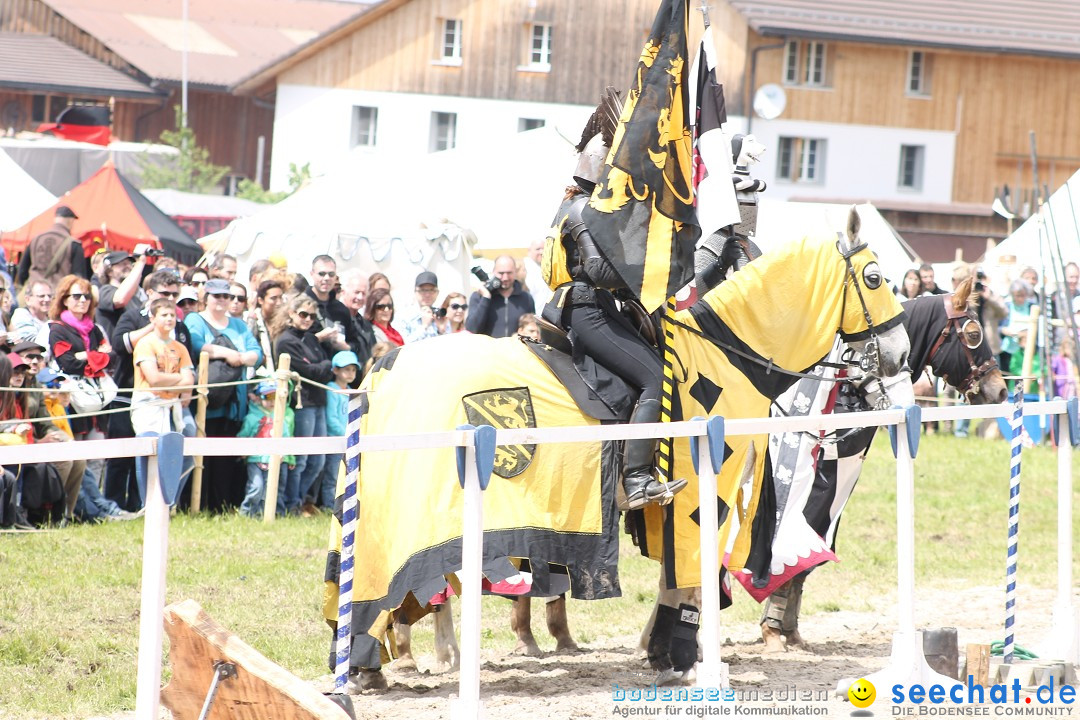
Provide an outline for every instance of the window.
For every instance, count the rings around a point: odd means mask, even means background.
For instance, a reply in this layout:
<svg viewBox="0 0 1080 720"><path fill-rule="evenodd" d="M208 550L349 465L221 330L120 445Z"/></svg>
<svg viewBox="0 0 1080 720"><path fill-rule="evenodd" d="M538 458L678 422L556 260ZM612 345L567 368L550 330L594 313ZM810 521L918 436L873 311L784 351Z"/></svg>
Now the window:
<svg viewBox="0 0 1080 720"><path fill-rule="evenodd" d="M798 81L798 62L799 56L798 51L799 43L796 41L788 41L785 50L785 59L784 82L788 84L796 84Z"/></svg>
<svg viewBox="0 0 1080 720"><path fill-rule="evenodd" d="M922 51L912 51L909 56L909 62L906 91L908 95L925 96L930 96L930 57Z"/></svg>
<svg viewBox="0 0 1080 720"><path fill-rule="evenodd" d="M825 84L824 70L825 56L825 44L822 42L806 42L805 49L804 84L809 85L820 86Z"/></svg>
<svg viewBox="0 0 1080 720"><path fill-rule="evenodd" d="M827 63L828 46L824 42L816 41L804 41L788 40L784 49L783 83L790 85L803 85L813 87L827 87L829 82Z"/></svg>
<svg viewBox="0 0 1080 720"><path fill-rule="evenodd" d="M455 148L456 142L456 113L432 112L431 132L429 150L433 152Z"/></svg>
<svg viewBox="0 0 1080 720"><path fill-rule="evenodd" d="M901 145L899 177L898 184L901 189L918 191L922 189L922 180L925 150L924 146Z"/></svg>
<svg viewBox="0 0 1080 720"><path fill-rule="evenodd" d="M518 123L518 132L523 132L544 127L546 123L544 119L526 118L519 118Z"/></svg>
<svg viewBox="0 0 1080 720"><path fill-rule="evenodd" d="M531 26L531 35L529 63L535 66L550 66L551 52L551 35L552 29L551 25L541 24L536 24Z"/></svg>
<svg viewBox="0 0 1080 720"><path fill-rule="evenodd" d="M462 21L459 19L445 19L443 26L443 31L441 45L441 59L445 60L460 61L462 56L461 47L461 39Z"/></svg>
<svg viewBox="0 0 1080 720"><path fill-rule="evenodd" d="M377 117L378 113L376 107L354 106L352 110L352 115L350 139L350 149L359 146L374 147L376 143Z"/></svg>
<svg viewBox="0 0 1080 720"><path fill-rule="evenodd" d="M780 137L779 142L777 169L777 178L793 182L819 183L823 182L825 141L819 139Z"/></svg>

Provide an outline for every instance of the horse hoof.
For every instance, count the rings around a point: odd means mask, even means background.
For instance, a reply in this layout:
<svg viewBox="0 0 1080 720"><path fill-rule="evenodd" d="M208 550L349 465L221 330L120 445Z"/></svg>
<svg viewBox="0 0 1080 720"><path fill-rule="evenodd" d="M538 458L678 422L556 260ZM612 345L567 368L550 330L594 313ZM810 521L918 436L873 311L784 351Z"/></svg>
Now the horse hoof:
<svg viewBox="0 0 1080 720"><path fill-rule="evenodd" d="M659 672L655 681L656 686L666 686L679 685L683 683L685 677L685 673L676 671L670 667Z"/></svg>
<svg viewBox="0 0 1080 720"><path fill-rule="evenodd" d="M527 643L519 642L517 646L510 652L511 656L541 657L543 653L535 643Z"/></svg>
<svg viewBox="0 0 1080 720"><path fill-rule="evenodd" d="M362 669L358 675L350 678L347 685L347 690L349 694L359 694L364 691L377 690L388 690L388 684L381 670L372 670Z"/></svg>
<svg viewBox="0 0 1080 720"><path fill-rule="evenodd" d="M764 652L768 654L781 653L785 652L786 650L780 631L777 630L763 623L761 629L762 638L765 645Z"/></svg>
<svg viewBox="0 0 1080 720"><path fill-rule="evenodd" d="M797 630L791 633L786 635L786 644L788 649L804 652L812 652L810 645L804 640Z"/></svg>
<svg viewBox="0 0 1080 720"><path fill-rule="evenodd" d="M558 654L572 654L580 652L579 646L571 639L567 640L560 640L557 644L555 652Z"/></svg>
<svg viewBox="0 0 1080 720"><path fill-rule="evenodd" d="M414 673L418 670L416 661L412 657L407 656L403 657L400 657L393 662L391 666L395 671L405 673Z"/></svg>

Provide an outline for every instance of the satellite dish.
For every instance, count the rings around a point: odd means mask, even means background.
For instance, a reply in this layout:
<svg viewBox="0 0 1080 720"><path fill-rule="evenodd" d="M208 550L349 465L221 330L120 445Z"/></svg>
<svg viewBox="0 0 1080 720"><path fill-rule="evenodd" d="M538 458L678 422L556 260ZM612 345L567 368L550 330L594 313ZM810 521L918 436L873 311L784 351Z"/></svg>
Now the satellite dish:
<svg viewBox="0 0 1080 720"><path fill-rule="evenodd" d="M786 94L779 84L770 83L759 88L755 94L753 101L753 110L758 117L767 120L775 119L782 114L786 106Z"/></svg>

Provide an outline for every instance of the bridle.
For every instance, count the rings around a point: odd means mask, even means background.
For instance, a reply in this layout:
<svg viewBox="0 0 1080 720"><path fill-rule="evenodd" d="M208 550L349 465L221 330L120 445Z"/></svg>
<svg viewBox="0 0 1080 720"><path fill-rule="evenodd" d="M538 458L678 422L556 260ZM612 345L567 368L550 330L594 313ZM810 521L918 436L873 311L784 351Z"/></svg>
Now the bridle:
<svg viewBox="0 0 1080 720"><path fill-rule="evenodd" d="M855 255L869 246L864 240L845 251L843 245L843 234L839 232L836 247L846 263L846 273L841 312L841 318L845 317L849 286L854 286L860 303L863 315L868 327L869 337L856 363L853 350L843 358L845 363L858 366L865 375L875 378L880 391L876 409L887 409L890 403L881 370L880 340L861 289L861 284L851 259ZM878 285L870 289L880 287L881 280L879 275Z"/></svg>
<svg viewBox="0 0 1080 720"><path fill-rule="evenodd" d="M952 295L942 295L943 304L947 318L946 324L929 352L927 364L932 366L936 354L944 345L954 331L962 348L969 367L969 372L963 381L955 386L967 399L980 393L981 379L998 366L993 356L981 364L976 364L972 351L980 346L985 340L984 333L980 331L980 342L971 348L964 336L964 327L970 322L979 323L965 310L956 310L951 303Z"/></svg>

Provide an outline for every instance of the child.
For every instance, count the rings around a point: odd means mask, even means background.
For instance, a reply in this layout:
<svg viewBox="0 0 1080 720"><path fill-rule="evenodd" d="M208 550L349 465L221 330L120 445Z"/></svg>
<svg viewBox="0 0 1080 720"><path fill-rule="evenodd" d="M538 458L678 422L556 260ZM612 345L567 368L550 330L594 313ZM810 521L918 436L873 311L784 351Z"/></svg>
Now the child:
<svg viewBox="0 0 1080 720"><path fill-rule="evenodd" d="M174 338L173 334L177 321L177 312L173 299L161 297L150 303L149 314L154 331L137 342L133 354L134 374L131 419L136 436L151 433L165 434L172 431L182 432L184 428L183 405L190 401L191 391L171 391L165 388L193 385L195 381L193 364L185 346Z"/></svg>
<svg viewBox="0 0 1080 720"><path fill-rule="evenodd" d="M273 412L276 393L276 384L272 381L262 381L256 387L255 393L257 401L249 404L249 409L237 437L272 437L273 427ZM267 476L270 459L270 455L251 455L246 458L248 478L244 498L239 509L240 514L250 517L262 518L265 499ZM286 481L289 471L295 468L296 460L291 454L282 457L278 486L277 513L283 515L285 511L284 502ZM286 403L282 437L293 437L294 412Z"/></svg>
<svg viewBox="0 0 1080 720"><path fill-rule="evenodd" d="M332 357L332 371L335 377L327 386L334 389L327 393L327 402L325 407L327 436L346 436L349 396L346 392L355 380L359 371L359 360L355 353L350 351L340 351ZM334 506L339 469L344 455L328 455L320 477L318 505L331 510Z"/></svg>
<svg viewBox="0 0 1080 720"><path fill-rule="evenodd" d="M1074 345L1072 340L1067 337L1062 340L1059 350L1051 359L1051 364L1055 396L1067 399L1077 396L1076 381L1076 368L1072 358Z"/></svg>
<svg viewBox="0 0 1080 720"><path fill-rule="evenodd" d="M519 319L517 333L518 337L527 338L539 342L540 336L536 315L531 313L525 313Z"/></svg>

